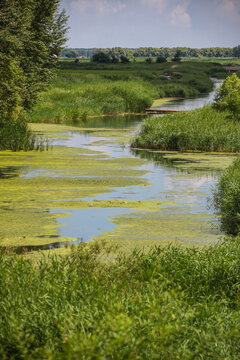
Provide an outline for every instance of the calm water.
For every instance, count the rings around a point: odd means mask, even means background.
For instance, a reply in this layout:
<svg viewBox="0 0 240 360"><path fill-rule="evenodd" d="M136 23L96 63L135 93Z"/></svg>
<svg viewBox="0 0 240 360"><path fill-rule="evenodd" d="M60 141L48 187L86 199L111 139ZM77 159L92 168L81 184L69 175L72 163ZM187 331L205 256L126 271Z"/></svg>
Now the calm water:
<svg viewBox="0 0 240 360"><path fill-rule="evenodd" d="M79 133L68 133L69 137L65 140L55 141L53 145L63 145L67 147L76 147L89 149L99 151L107 155L112 158L126 158L139 157L147 159L149 162L136 169L147 171L146 175L143 176L150 185L143 186L116 187L112 193L105 193L92 197L80 199L91 202L96 200L157 201L172 201L176 202L176 206L169 207L158 211L169 216L180 216L184 222L184 216L189 216L189 214L203 216L212 214L212 210L208 208L208 199L211 195L212 189L216 182L217 178L210 169L197 174L182 170L181 167L175 168L175 164L180 160L177 158L167 161L162 155L139 150L137 151L131 150L129 146L123 146L116 142L113 143L111 137L105 137L105 128L112 129L117 133L118 129L128 128L132 134L140 127L145 116L128 115L128 116L93 118L85 122L85 124L71 123L77 127L86 128L89 130L83 130ZM114 217L118 215L134 215L134 211L130 209L120 208L98 208L94 207L93 209L68 209L67 212L71 214L69 218L64 217L57 220L63 225L60 229L60 236L67 237L74 237L79 239L72 243L78 243L80 239L86 241L100 234L113 231L116 227L114 221ZM165 108L184 109L192 109L201 107L214 99L215 90L209 94L202 95L196 99L176 100L167 103ZM211 240L217 239L217 235L218 231L209 226L209 218L202 221L207 223L207 230L205 236L210 235ZM67 210L55 209L51 212L66 213ZM176 239L184 240L184 236L176 234ZM191 241L198 241L199 239L193 234ZM220 85L220 82L215 81L215 89ZM212 224L218 220L211 218ZM97 129L97 136L94 135L94 129ZM159 239L162 238L162 233ZM101 127L103 130L101 134Z"/></svg>
<svg viewBox="0 0 240 360"><path fill-rule="evenodd" d="M176 110L180 110L184 111L187 110L191 110L203 107L203 106L212 102L213 102L217 88L219 88L222 82L222 80L212 79L214 82L214 89L210 93L201 95L196 98L186 99L174 99L159 107L153 107L157 109L159 108L161 109Z"/></svg>

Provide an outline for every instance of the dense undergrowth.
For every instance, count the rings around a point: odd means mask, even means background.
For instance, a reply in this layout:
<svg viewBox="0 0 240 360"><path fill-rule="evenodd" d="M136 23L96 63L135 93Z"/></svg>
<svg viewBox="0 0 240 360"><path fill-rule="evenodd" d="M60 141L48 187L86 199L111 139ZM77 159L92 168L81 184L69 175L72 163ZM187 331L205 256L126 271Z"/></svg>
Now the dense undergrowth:
<svg viewBox="0 0 240 360"><path fill-rule="evenodd" d="M41 100L29 116L29 121L34 122L40 122L45 121L58 123L66 120L83 118L87 116L107 114L126 113L124 112L135 113L142 112L146 107L150 107L154 99L158 98L175 96L186 97L196 96L201 93L209 92L212 88L213 84L209 77L221 75L223 70L220 65L205 63L185 63L176 65L177 68L172 69L173 63L148 65L136 63L137 64L96 64L92 63L78 64L64 62L60 64L60 69L57 76L53 81L48 91L42 94ZM173 75L170 81L160 76L173 71L182 71L183 75Z"/></svg>
<svg viewBox="0 0 240 360"><path fill-rule="evenodd" d="M115 262L99 262L99 257L103 250L102 246L93 246L87 250L83 245L77 246L69 256L42 258L37 265L31 259L2 252L0 256L0 359L145 359L239 359L240 346L239 339L240 323L239 300L240 269L239 265L240 251L240 240L236 239L203 250L159 247L152 249L147 255L137 250L128 256L116 255ZM105 245L105 257L108 251Z"/></svg>
<svg viewBox="0 0 240 360"><path fill-rule="evenodd" d="M224 232L235 236L240 233L240 159L236 159L234 163L226 170L220 178L214 192L214 200L213 200L216 210L218 210L221 216L221 227Z"/></svg>
<svg viewBox="0 0 240 360"><path fill-rule="evenodd" d="M185 150L219 152L240 152L240 123L230 119L228 112L219 112L208 105L203 108L192 111L174 114L175 115L167 115L163 117L152 117L147 119L144 123L139 133L132 143L132 147L145 148L160 150L176 150L183 151Z"/></svg>

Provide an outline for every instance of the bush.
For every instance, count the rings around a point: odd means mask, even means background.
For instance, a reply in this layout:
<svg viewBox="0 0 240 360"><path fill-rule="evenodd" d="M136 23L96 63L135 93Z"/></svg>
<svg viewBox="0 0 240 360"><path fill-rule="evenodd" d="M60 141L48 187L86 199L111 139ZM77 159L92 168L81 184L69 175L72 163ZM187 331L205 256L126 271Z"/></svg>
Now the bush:
<svg viewBox="0 0 240 360"><path fill-rule="evenodd" d="M111 63L111 59L109 55L103 52L99 52L95 54L94 54L92 58L92 62L101 63Z"/></svg>
<svg viewBox="0 0 240 360"><path fill-rule="evenodd" d="M224 173L221 177L214 191L214 204L215 208L221 216L221 228L225 233L230 234L235 236L240 233L240 159L237 159Z"/></svg>
<svg viewBox="0 0 240 360"><path fill-rule="evenodd" d="M156 63L163 63L167 62L167 61L166 57L160 56L158 56L156 60Z"/></svg>
<svg viewBox="0 0 240 360"><path fill-rule="evenodd" d="M216 108L221 111L228 111L233 119L240 121L240 79L235 73L228 77L227 77L218 91L216 96L215 99L214 104L215 108Z"/></svg>

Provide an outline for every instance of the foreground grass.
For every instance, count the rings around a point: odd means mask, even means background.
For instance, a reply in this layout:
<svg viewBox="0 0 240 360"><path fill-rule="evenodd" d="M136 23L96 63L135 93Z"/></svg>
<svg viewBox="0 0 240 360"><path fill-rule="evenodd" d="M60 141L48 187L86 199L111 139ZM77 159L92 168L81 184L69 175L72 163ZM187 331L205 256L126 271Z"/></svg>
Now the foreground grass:
<svg viewBox="0 0 240 360"><path fill-rule="evenodd" d="M106 265L99 261L99 254L104 250L96 244L88 250L82 246L76 247L69 256L42 258L36 266L29 258L19 257L2 252L0 256L0 299L0 359L164 359L239 359L240 344L239 340L240 322L239 299L240 269L239 265L240 243L237 239L201 251L192 249L185 250L178 248L154 248L147 254L135 251L128 257L118 255L113 263ZM105 256L109 250L105 247Z"/></svg>
<svg viewBox="0 0 240 360"><path fill-rule="evenodd" d="M60 63L60 69L57 76L52 83L47 93L42 94L41 100L29 116L30 122L40 122L45 121L59 123L68 120L74 120L90 116L106 114L127 113L136 113L143 112L146 107L150 107L154 99L166 97L172 97L176 96L187 97L196 96L201 93L206 93L212 89L212 83L208 76L219 76L223 74L223 68L219 65L208 63L192 62L180 64L176 64L175 71L183 71L182 75L173 76L171 80L167 80L161 77L162 74L168 73L173 71L172 67L174 63L145 65L145 64L94 64L95 63L76 64L68 62Z"/></svg>
<svg viewBox="0 0 240 360"><path fill-rule="evenodd" d="M204 108L162 117L152 117L147 119L144 123L139 133L132 143L132 147L153 149L160 150L177 150L182 151L186 150L220 152L240 152L240 123L230 120L228 114L223 112L219 112L210 106L205 106Z"/></svg>

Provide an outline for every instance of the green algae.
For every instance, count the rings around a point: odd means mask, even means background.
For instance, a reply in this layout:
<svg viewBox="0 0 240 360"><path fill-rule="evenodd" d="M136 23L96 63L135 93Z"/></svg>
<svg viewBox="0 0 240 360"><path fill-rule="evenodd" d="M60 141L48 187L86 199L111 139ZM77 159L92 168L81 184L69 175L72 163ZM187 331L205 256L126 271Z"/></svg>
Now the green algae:
<svg viewBox="0 0 240 360"><path fill-rule="evenodd" d="M176 193L170 189L168 197L169 201L148 200L142 201L106 200L98 200L87 201L83 198L93 198L98 195L114 192L115 188L124 187L128 189L128 194L136 193L129 191L129 186L145 186L150 184L143 177L148 171L138 169L143 165L149 163L150 158L110 158L104 151L96 151L91 149L91 145L106 145L116 143L128 144L134 129L80 129L63 125L35 124L31 128L42 136L61 139L86 131L94 138L102 138L91 143L88 148L82 148L55 146L51 150L42 152L26 152L13 153L9 151L0 152L0 164L1 172L9 175L0 179L0 214L2 221L0 235L0 245L7 246L22 246L48 244L61 241L72 241L77 239L60 237L58 218L67 216L70 209L105 208L129 208L133 212L129 215L120 215L111 219L116 225L115 230L100 235L94 240L104 239L119 245L123 249L131 249L137 247L147 247L158 244L178 243L185 246L203 246L216 241L216 232L211 231L211 222L215 217L204 215L186 215L187 207L180 208L173 200ZM197 193L197 184L190 184L185 182L190 172L189 180L200 172L205 172L209 174L221 171L229 165L237 155L169 152L150 152L159 155L158 162L179 170L178 174L167 175L178 182L183 179L182 196L192 197L192 201L187 204L194 204L194 198L205 195ZM65 209L65 213L51 213L52 209Z"/></svg>
<svg viewBox="0 0 240 360"><path fill-rule="evenodd" d="M201 247L211 245L216 239L216 229L213 229L212 221L214 217L210 215L190 215L173 213L173 209L169 209L169 215L164 207L164 212L140 212L129 215L120 215L112 218L112 221L118 225L114 231L102 234L99 236L94 238L95 241L103 240L118 244L119 250L130 251L136 248L149 248L156 245L163 245L176 244L187 247L191 246Z"/></svg>
<svg viewBox="0 0 240 360"><path fill-rule="evenodd" d="M61 146L55 146L51 151L37 152L21 152L15 153L8 151L0 152L0 166L3 172L8 170L9 177L0 178L0 214L1 218L0 245L5 246L42 245L56 241L75 240L71 238L65 239L58 239L59 233L57 218L64 215L49 213L52 208L61 208L61 202L68 202L67 208L74 206L73 201L84 198L114 191L116 187L132 186L148 184L146 180L141 177L147 172L136 169L146 161L138 159L112 159L100 152L88 149L74 148L68 148ZM68 131L70 127L37 125L32 127L45 133L51 130L55 135L55 131ZM80 201L78 206L83 206Z"/></svg>

